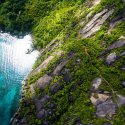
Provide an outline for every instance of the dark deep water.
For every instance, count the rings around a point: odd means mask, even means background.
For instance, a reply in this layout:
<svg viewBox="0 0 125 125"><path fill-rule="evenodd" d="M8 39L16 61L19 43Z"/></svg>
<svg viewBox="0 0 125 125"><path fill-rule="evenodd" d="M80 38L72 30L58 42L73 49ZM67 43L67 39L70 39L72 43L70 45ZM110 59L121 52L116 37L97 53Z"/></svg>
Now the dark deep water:
<svg viewBox="0 0 125 125"><path fill-rule="evenodd" d="M16 109L17 108L20 96L21 84L21 82L24 78L30 71L38 55L38 51L34 51L30 54L26 54L28 48L29 49L31 47L32 41L31 37L28 35L26 36L22 39L18 39L9 35L10 34L0 34L0 125L8 125L10 120Z"/></svg>

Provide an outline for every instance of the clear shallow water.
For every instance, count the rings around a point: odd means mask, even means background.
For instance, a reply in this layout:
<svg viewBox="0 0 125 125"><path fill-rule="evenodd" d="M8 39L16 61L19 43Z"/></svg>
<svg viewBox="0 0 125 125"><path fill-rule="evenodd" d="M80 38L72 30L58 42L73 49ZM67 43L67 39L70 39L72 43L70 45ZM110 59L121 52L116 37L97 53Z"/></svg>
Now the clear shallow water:
<svg viewBox="0 0 125 125"><path fill-rule="evenodd" d="M26 36L22 39L18 39L9 35L10 34L0 34L0 125L8 125L10 120L18 105L20 94L21 86L21 82L31 70L34 63L38 55L38 51L34 51L30 54L26 54L27 50L31 48L32 40L30 36L28 35Z"/></svg>

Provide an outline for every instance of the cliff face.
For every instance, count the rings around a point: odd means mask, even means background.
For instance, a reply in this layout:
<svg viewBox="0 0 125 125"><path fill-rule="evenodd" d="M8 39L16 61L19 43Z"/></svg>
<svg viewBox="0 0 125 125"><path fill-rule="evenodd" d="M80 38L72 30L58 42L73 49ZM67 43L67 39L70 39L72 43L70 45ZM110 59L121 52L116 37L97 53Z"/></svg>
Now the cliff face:
<svg viewBox="0 0 125 125"><path fill-rule="evenodd" d="M125 50L125 3L121 0L90 0L83 1L81 0L77 1L65 1L57 2L55 6L51 6L52 10L42 19L38 18L40 22L35 25L32 30L33 37L35 41L35 46L39 49L41 54L36 63L33 70L23 82L22 96L19 109L12 120L12 125L85 125L124 125L125 123L124 114L125 106L125 81L124 83L125 77Z"/></svg>

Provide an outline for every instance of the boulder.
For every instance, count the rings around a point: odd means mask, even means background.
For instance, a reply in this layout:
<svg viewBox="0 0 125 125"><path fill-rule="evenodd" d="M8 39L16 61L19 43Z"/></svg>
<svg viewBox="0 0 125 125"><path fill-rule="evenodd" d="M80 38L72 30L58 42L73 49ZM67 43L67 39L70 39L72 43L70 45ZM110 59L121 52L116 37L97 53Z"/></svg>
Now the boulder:
<svg viewBox="0 0 125 125"><path fill-rule="evenodd" d="M100 30L101 27L108 18L113 14L114 10L115 9L112 9L108 11L108 9L104 9L104 10L94 16L89 23L86 24L84 28L79 31L81 32L79 32L82 38L86 38L91 36L93 34L99 30Z"/></svg>
<svg viewBox="0 0 125 125"><path fill-rule="evenodd" d="M115 52L111 53L106 57L106 64L109 65L113 63L116 59L116 57L117 57Z"/></svg>
<svg viewBox="0 0 125 125"><path fill-rule="evenodd" d="M44 75L44 76L39 79L38 79L37 83L37 87L41 89L42 90L44 90L46 86L47 87L49 85L52 80L52 77L47 75Z"/></svg>
<svg viewBox="0 0 125 125"><path fill-rule="evenodd" d="M97 105L96 108L97 109L96 114L98 117L102 117L103 118L107 116L112 117L112 115L116 114L117 105L111 100L113 99L108 99L108 100L102 103Z"/></svg>
<svg viewBox="0 0 125 125"><path fill-rule="evenodd" d="M50 97L47 95L43 96L42 98L38 99L39 98L35 99L35 102L36 110L39 111L50 101Z"/></svg>
<svg viewBox="0 0 125 125"><path fill-rule="evenodd" d="M64 67L68 62L68 60L65 60L61 62L55 69L53 73L53 75L59 75L62 70Z"/></svg>
<svg viewBox="0 0 125 125"><path fill-rule="evenodd" d="M43 109L41 111L37 112L36 117L39 119L43 119L47 118L48 114L47 110Z"/></svg>
<svg viewBox="0 0 125 125"><path fill-rule="evenodd" d="M106 49L106 51L110 51L114 49L119 48L125 46L125 40L119 40L117 41L111 45Z"/></svg>
<svg viewBox="0 0 125 125"><path fill-rule="evenodd" d="M50 88L50 92L53 94L57 93L59 91L60 87L61 86L57 83L56 83Z"/></svg>

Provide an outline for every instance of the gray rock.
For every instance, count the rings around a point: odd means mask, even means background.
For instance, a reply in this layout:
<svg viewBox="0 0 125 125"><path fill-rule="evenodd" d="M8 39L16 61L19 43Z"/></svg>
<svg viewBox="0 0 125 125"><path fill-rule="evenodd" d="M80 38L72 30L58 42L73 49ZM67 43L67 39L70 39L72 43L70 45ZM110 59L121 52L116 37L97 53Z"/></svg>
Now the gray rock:
<svg viewBox="0 0 125 125"><path fill-rule="evenodd" d="M108 18L113 14L114 10L115 9L113 9L109 11L107 10L109 9L104 9L104 10L94 16L91 21L87 24L86 25L83 29L80 30L81 37L84 38L90 37L90 36L99 30L100 30L101 27Z"/></svg>
<svg viewBox="0 0 125 125"><path fill-rule="evenodd" d="M109 65L113 63L116 59L116 57L117 57L115 52L112 52L114 53L110 53L107 57L106 60L106 64Z"/></svg>
<svg viewBox="0 0 125 125"><path fill-rule="evenodd" d="M37 83L37 87L41 89L42 90L44 90L46 86L47 87L49 85L52 80L52 77L47 75L44 75L44 76L39 79L38 79Z"/></svg>
<svg viewBox="0 0 125 125"><path fill-rule="evenodd" d="M102 117L102 118L107 116L112 117L112 115L114 115L116 113L117 105L110 99L96 106L97 109L96 114L98 117Z"/></svg>
<svg viewBox="0 0 125 125"><path fill-rule="evenodd" d="M92 81L92 85L93 89L97 90L101 84L102 83L102 79L100 78L96 78Z"/></svg>
<svg viewBox="0 0 125 125"><path fill-rule="evenodd" d="M40 99L35 99L35 103L36 109L38 111L42 110L40 109L43 108L46 104L47 103L50 101L50 97L47 95L44 96Z"/></svg>
<svg viewBox="0 0 125 125"><path fill-rule="evenodd" d="M48 114L47 110L43 109L37 113L36 116L38 119L43 119L47 118Z"/></svg>
<svg viewBox="0 0 125 125"><path fill-rule="evenodd" d="M64 77L64 81L66 82L70 82L72 78L72 77L68 69L64 69L64 72L63 70L62 74Z"/></svg>
<svg viewBox="0 0 125 125"><path fill-rule="evenodd" d="M125 105L125 97L120 95L117 95L118 101L118 106L120 106Z"/></svg>
<svg viewBox="0 0 125 125"><path fill-rule="evenodd" d="M20 120L20 122L21 124L25 124L26 122L26 118L24 118Z"/></svg>
<svg viewBox="0 0 125 125"><path fill-rule="evenodd" d="M61 86L57 83L56 83L50 88L50 92L53 94L57 93L59 91L60 87Z"/></svg>
<svg viewBox="0 0 125 125"><path fill-rule="evenodd" d="M108 51L118 48L125 46L125 40L120 40L118 41L117 41L111 45L105 50Z"/></svg>
<svg viewBox="0 0 125 125"><path fill-rule="evenodd" d="M55 69L53 73L53 75L59 75L62 70L64 67L68 62L68 60L65 60L61 62Z"/></svg>

